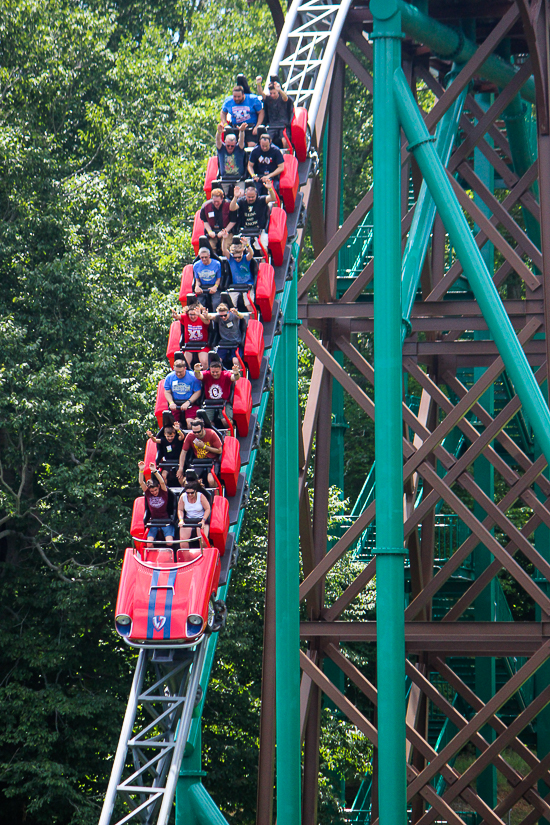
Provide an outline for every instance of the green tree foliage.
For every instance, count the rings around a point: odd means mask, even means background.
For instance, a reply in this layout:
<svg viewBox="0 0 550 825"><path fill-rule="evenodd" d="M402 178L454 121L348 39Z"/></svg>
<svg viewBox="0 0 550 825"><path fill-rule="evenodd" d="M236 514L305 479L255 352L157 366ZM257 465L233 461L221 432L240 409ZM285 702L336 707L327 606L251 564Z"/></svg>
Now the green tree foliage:
<svg viewBox="0 0 550 825"><path fill-rule="evenodd" d="M214 0L89 0L4 0L0 14L0 411L0 699L5 713L0 741L0 821L16 825L89 825L96 824L124 711L134 660L113 631L112 618L119 571L136 491L136 461L141 458L159 379L166 373L165 349L170 307L176 301L182 264L191 258L190 235L194 214L202 199L202 180L207 158L213 151L216 117L237 73L266 75L276 38L266 5ZM209 788L234 823L252 823L255 804L269 449L269 439L257 462L256 481L243 535L241 562L232 584L228 632L221 638L206 709L204 745ZM324 744L328 771L351 772L363 769L368 754L362 744L350 763L340 720L329 719ZM333 793L326 782L324 809L331 811Z"/></svg>
<svg viewBox="0 0 550 825"><path fill-rule="evenodd" d="M180 268L191 255L190 234L194 212L202 199L202 175L213 144L217 113L237 71L265 74L274 41L266 7L248 8L244 2L199 4L129 2L80 4L71 0L5 0L0 13L0 268L2 282L0 344L0 585L3 608L0 620L0 699L6 712L0 743L0 805L3 822L33 824L56 823L85 825L96 822L125 706L134 660L113 634L112 615L122 552L126 545L131 506L136 493L136 462L142 455L158 380L166 373L165 350L170 306L176 301Z"/></svg>

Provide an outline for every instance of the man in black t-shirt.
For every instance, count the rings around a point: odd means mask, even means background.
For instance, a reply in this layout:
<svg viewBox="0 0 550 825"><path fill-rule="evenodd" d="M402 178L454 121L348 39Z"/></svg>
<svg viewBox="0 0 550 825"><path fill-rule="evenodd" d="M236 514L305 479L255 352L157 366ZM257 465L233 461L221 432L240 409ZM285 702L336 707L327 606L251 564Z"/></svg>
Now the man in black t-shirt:
<svg viewBox="0 0 550 825"><path fill-rule="evenodd" d="M162 428L155 437L151 430L147 430L146 434L157 446L156 466L160 469L162 477L166 483L177 483L174 481L176 468L163 466L166 462L173 464L178 462L182 448L184 435L180 428L179 422L176 422L172 425L168 425Z"/></svg>
<svg viewBox="0 0 550 825"><path fill-rule="evenodd" d="M230 211L237 214L239 230L250 237L259 236L265 231L269 216L269 204L276 202L277 198L271 180L267 180L268 195L258 195L254 181L247 180L244 194L239 187L235 187L234 195L230 205Z"/></svg>
<svg viewBox="0 0 550 825"><path fill-rule="evenodd" d="M291 140L291 123L294 113L294 105L292 100L281 87L278 81L272 80L268 85L268 93L265 95L262 85L262 77L257 75L256 80L257 91L263 100L265 115L265 123L268 127L264 130L267 131L276 145L282 148L289 148L283 134L286 129L288 139Z"/></svg>
<svg viewBox="0 0 550 825"><path fill-rule="evenodd" d="M273 184L276 190L278 190L279 184L279 177L284 170L284 159L280 149L272 145L270 136L265 133L260 136L259 145L253 149L250 155L248 166L249 173L254 178L259 195L266 194L269 181Z"/></svg>

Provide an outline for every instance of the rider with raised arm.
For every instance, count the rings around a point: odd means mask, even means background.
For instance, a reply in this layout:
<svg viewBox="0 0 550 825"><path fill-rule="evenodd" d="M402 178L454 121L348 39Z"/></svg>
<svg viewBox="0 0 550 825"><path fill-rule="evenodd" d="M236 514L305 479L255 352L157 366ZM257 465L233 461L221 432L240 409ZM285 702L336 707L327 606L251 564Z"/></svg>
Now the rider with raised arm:
<svg viewBox="0 0 550 825"><path fill-rule="evenodd" d="M290 140L290 127L294 113L294 104L292 100L286 93L275 78L271 79L268 85L268 93L265 94L262 84L262 77L257 75L256 80L257 93L262 97L265 113L264 124L268 133L275 144L281 148L289 148L283 134L286 128L288 137Z"/></svg>
<svg viewBox="0 0 550 825"><path fill-rule="evenodd" d="M242 123L239 127L238 142L236 135L231 132L225 135L225 142L222 138L224 127L221 123L217 125L216 142L219 170L219 174L222 179L228 179L239 180L245 177L245 132L247 127L247 123Z"/></svg>
<svg viewBox="0 0 550 825"><path fill-rule="evenodd" d="M265 133L260 136L259 143L252 151L249 158L248 167L249 174L255 180L259 195L266 194L269 188L269 183L273 184L277 191L279 187L279 179L284 170L284 158L280 150L277 146L272 145L270 135Z"/></svg>
<svg viewBox="0 0 550 825"><path fill-rule="evenodd" d="M182 312L178 313L176 310L172 309L172 317L176 320L180 321L183 333L185 345L196 345L198 349L195 351L188 350L183 354L190 370L192 367L194 356L197 356L199 361L204 368L208 368L208 359L207 354L209 350L208 344L210 319L206 307L197 302L188 306L184 306Z"/></svg>
<svg viewBox="0 0 550 825"><path fill-rule="evenodd" d="M195 365L195 374L198 379L203 382L204 394L205 399L210 401L219 402L225 401L224 408L225 414L230 421L233 417L233 411L232 406L229 400L231 396L232 386L241 376L240 365L233 365L232 370L224 370L222 361L212 358L209 369L202 371L199 364ZM206 407L204 409L212 424L218 411L216 408Z"/></svg>
<svg viewBox="0 0 550 825"><path fill-rule="evenodd" d="M176 468L163 468L163 464L178 462L182 447L184 436L178 421L172 425L167 425L162 428L156 437L150 429L146 431L147 437L157 445L157 458L156 463L164 481L168 484L170 472L176 472Z"/></svg>
<svg viewBox="0 0 550 825"><path fill-rule="evenodd" d="M153 547L152 543L155 539L159 530L162 530L167 544L171 545L174 537L175 529L168 511L169 492L165 482L157 468L155 462L151 462L149 466L151 473L151 478L146 483L144 479L145 461L138 462L139 474L138 478L140 486L144 494L151 519L166 520L166 525L149 527L147 535L148 547Z"/></svg>
<svg viewBox="0 0 550 825"><path fill-rule="evenodd" d="M277 201L277 197L271 181L267 180L268 195L258 195L254 180L246 180L244 193L237 185L234 191L234 195L230 205L230 211L237 214L237 224L240 231L250 237L261 237L263 245L267 247L267 236L266 229L270 214L269 205Z"/></svg>

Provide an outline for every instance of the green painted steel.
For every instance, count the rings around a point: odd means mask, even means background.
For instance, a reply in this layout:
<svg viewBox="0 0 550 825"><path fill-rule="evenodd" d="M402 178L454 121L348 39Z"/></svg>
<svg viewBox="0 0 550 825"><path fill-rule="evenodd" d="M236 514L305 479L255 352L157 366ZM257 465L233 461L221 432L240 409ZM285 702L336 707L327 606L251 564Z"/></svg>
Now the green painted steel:
<svg viewBox="0 0 550 825"><path fill-rule="evenodd" d="M376 542L377 564L376 589L377 641L378 651L384 651L377 659L378 717L378 792L380 825L404 825L407 821L406 786L405 673L404 616L404 567L402 449L401 277L400 176L400 132L396 106L391 92L393 74L401 62L401 22L396 0L371 0L370 7L374 20L374 226L375 293L374 334L375 393L376 408L375 433L377 528Z"/></svg>
<svg viewBox="0 0 550 825"><path fill-rule="evenodd" d="M403 72L399 67L394 74L394 95L403 129L411 144L410 149L413 153L436 202L436 206L484 317L535 434L546 458L550 461L550 413L492 279L462 211L424 123Z"/></svg>
<svg viewBox="0 0 550 825"><path fill-rule="evenodd" d="M536 128L526 105L517 94L502 114L506 127L514 172L521 178L537 159L537 145L532 133ZM522 215L524 220L526 232L531 241L540 249L541 236L539 223L529 210L522 206ZM535 181L530 189L537 201L539 200L538 181Z"/></svg>
<svg viewBox="0 0 550 825"><path fill-rule="evenodd" d="M461 31L449 27L431 18L412 5L401 0L396 0L400 12L402 16L402 27L405 32L419 42L428 46L446 60L452 60L457 63L465 63L474 55L478 48L476 44L465 37ZM512 80L519 69L495 54L491 54L479 69L479 75L502 87ZM532 103L536 103L536 93L534 80L531 76L525 84L521 92L522 97Z"/></svg>
<svg viewBox="0 0 550 825"><path fill-rule="evenodd" d="M275 497L275 592L276 614L276 739L277 819L278 825L299 825L301 818L301 749L300 726L299 603L298 418L297 351L297 280L293 278L280 343L280 350L275 366L274 389L274 483L272 493Z"/></svg>
<svg viewBox="0 0 550 825"><path fill-rule="evenodd" d="M227 821L207 792L202 784L202 779L206 774L201 768L200 730L198 731L197 746L185 762L185 768L181 769L178 784L178 793L176 799L176 821L180 821L188 825L228 825Z"/></svg>
<svg viewBox="0 0 550 825"><path fill-rule="evenodd" d="M419 194L403 257L402 274L402 296L403 338L410 334L410 317L423 265L430 241L435 211L435 203L424 181ZM447 166L454 143L467 92L465 88L450 108L443 116L438 124L435 135L435 146L443 165ZM450 79L455 78L457 72L454 67Z"/></svg>

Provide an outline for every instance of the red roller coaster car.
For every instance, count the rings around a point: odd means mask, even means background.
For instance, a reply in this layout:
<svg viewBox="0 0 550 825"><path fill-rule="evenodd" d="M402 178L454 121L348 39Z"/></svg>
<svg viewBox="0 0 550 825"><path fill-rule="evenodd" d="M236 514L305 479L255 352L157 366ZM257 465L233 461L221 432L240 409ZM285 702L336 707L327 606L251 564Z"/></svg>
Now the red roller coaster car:
<svg viewBox="0 0 550 825"><path fill-rule="evenodd" d="M223 626L226 612L224 603L215 600L220 574L220 552L203 537L203 547L201 555L190 561L175 561L172 549L126 549L120 582L115 614L115 629L129 645L135 647L192 647L202 640L205 633L216 632Z"/></svg>

